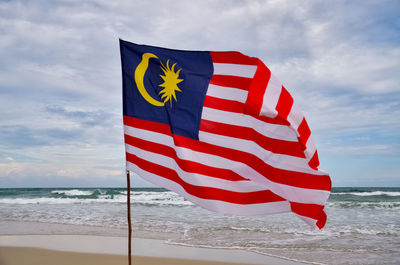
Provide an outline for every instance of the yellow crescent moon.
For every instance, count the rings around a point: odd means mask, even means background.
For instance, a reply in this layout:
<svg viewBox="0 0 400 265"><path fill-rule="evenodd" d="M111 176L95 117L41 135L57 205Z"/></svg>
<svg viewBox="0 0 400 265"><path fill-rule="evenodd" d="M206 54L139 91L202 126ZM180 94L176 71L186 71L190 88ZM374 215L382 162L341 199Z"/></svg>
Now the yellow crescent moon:
<svg viewBox="0 0 400 265"><path fill-rule="evenodd" d="M144 76L148 67L149 61L152 58L158 58L157 56L151 53L144 53L142 57L142 60L137 67L135 71L135 81L138 89L143 98L148 102L153 105L158 106L163 106L166 104L151 97L145 87L143 82Z"/></svg>

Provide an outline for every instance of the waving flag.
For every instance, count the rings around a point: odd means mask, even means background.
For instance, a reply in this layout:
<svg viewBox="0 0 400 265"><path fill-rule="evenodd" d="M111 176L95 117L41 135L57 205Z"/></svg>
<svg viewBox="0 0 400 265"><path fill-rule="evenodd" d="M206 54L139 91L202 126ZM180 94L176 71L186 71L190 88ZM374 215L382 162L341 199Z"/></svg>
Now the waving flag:
<svg viewBox="0 0 400 265"><path fill-rule="evenodd" d="M293 212L311 226L321 228L325 225L326 217L324 206L330 194L331 182L328 174L318 169L319 163L316 147L310 136L311 132L304 117L288 92L259 58L249 57L237 52L182 51L135 44L120 40L123 83L123 114L127 168L148 181L176 192L190 201L202 207L216 212L240 215L254 215Z"/></svg>

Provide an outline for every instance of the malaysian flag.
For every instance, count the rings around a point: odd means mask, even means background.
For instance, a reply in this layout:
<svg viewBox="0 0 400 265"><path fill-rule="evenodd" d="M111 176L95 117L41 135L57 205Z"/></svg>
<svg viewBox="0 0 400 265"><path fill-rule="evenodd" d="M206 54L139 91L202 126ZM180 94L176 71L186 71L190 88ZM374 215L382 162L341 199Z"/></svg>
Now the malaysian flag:
<svg viewBox="0 0 400 265"><path fill-rule="evenodd" d="M153 184L172 190L194 203L206 209L222 213L241 215L255 215L293 212L312 227L322 228L326 221L324 206L330 194L331 182L328 174L318 169L319 163L316 147L310 135L310 130L304 117L288 92L259 58L249 57L238 52L183 51L136 44L120 40L123 83L123 115L127 168Z"/></svg>

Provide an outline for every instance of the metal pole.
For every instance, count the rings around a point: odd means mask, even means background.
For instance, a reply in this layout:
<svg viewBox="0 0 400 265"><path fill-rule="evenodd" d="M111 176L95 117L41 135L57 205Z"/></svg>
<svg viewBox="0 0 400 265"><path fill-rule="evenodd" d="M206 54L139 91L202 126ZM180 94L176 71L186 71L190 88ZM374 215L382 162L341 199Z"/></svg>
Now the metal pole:
<svg viewBox="0 0 400 265"><path fill-rule="evenodd" d="M131 240L132 235L131 218L130 196L130 174L129 170L126 171L127 181L127 209L128 227L128 257L129 265L131 265L131 254L132 238Z"/></svg>

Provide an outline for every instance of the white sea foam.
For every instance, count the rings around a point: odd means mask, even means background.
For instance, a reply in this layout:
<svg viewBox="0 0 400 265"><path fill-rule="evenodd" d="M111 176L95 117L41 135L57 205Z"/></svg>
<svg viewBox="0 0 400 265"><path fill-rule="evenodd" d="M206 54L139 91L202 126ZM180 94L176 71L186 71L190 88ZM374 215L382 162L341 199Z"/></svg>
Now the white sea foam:
<svg viewBox="0 0 400 265"><path fill-rule="evenodd" d="M333 192L330 194L335 195L347 195L364 196L378 196L382 195L393 196L400 196L400 192L381 191L380 191L375 191L371 192Z"/></svg>
<svg viewBox="0 0 400 265"><path fill-rule="evenodd" d="M71 189L73 190L57 190L51 191L51 193L56 194L63 194L67 196L88 196L93 194L94 192L95 191L85 190Z"/></svg>
<svg viewBox="0 0 400 265"><path fill-rule="evenodd" d="M328 202L327 208L328 222L322 230L311 230L291 213L285 214L249 217L223 215L210 212L191 206L192 204L176 194L165 190L143 189L131 189L131 201L133 209L132 222L136 233L142 237L159 238L175 244L213 248L241 249L271 255L279 255L283 253L293 260L304 260L335 265L348 264L400 264L394 257L400 257L398 247L400 235L400 201L398 196L400 189L368 188L369 189L356 188L352 189L337 189ZM53 188L49 189L4 191L0 196L0 224L11 221L34 222L44 223L41 230L35 225L19 225L14 228L35 233L65 233L64 231L76 231L74 227L84 228L85 233L99 235L103 233L99 229L109 232L111 227L125 232L127 224L126 215L126 190L122 188ZM76 225L60 230L55 227L46 228L46 223ZM3 226L3 231L9 232L7 225Z"/></svg>
<svg viewBox="0 0 400 265"><path fill-rule="evenodd" d="M128 197L121 192L123 194L117 195L110 195L102 194L97 197L99 198L59 198L47 197L25 198L0 198L0 204L76 204L99 203L126 203ZM131 192L131 202L134 203L150 205L164 205L185 206L189 206L194 204L173 192ZM64 194L70 196L91 195L95 191L67 190L56 190L51 193Z"/></svg>
<svg viewBox="0 0 400 265"><path fill-rule="evenodd" d="M243 250L259 254L266 256L274 257L282 259L296 262L300 262L306 264L321 265L325 265L327 264L314 262L305 261L298 259L291 258L283 256L271 254L266 252L261 251L257 251L252 248L243 247L239 246L228 246L230 247L215 246L191 243L176 242L176 241L170 239L166 241L166 245L167 244L179 246L189 247L204 248L213 249L234 250Z"/></svg>
<svg viewBox="0 0 400 265"><path fill-rule="evenodd" d="M48 197L32 198L6 198L0 199L0 204L72 204L95 203L103 203L107 202L116 203L126 203L126 197L124 196L114 196L114 198L85 199L71 198L52 198Z"/></svg>
<svg viewBox="0 0 400 265"><path fill-rule="evenodd" d="M181 206L192 205L194 204L186 200L182 197L173 192L132 192L133 200L134 203L152 204L159 205L172 205Z"/></svg>
<svg viewBox="0 0 400 265"><path fill-rule="evenodd" d="M342 226L336 226L326 227L321 230L305 230L294 228L287 228L282 231L288 234L293 234L299 236L310 236L309 239L314 240L318 236L327 237L325 238L331 237L335 237L357 235L372 235L383 236L381 235L390 236L400 236L400 231L398 231L397 227L392 226L380 227L380 229L372 229L368 227L363 226L357 227L353 225L344 225ZM303 240L307 240L304 237Z"/></svg>
<svg viewBox="0 0 400 265"><path fill-rule="evenodd" d="M395 210L400 209L400 202L368 202L348 201L338 201L334 202L329 202L326 204L327 208L362 208L367 209L365 208L372 209L376 209Z"/></svg>
<svg viewBox="0 0 400 265"><path fill-rule="evenodd" d="M79 201L83 201L81 199L67 198L57 198L42 197L38 198L8 198L0 199L0 203L5 204L64 204L79 203Z"/></svg>

